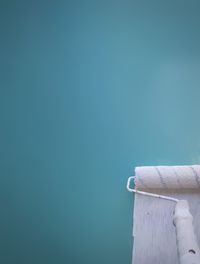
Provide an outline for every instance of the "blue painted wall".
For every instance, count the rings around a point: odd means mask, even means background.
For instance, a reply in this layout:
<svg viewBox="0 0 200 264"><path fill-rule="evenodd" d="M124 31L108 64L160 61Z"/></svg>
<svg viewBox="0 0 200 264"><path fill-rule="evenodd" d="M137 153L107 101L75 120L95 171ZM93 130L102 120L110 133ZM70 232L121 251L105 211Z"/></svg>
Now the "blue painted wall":
<svg viewBox="0 0 200 264"><path fill-rule="evenodd" d="M113 1L1 1L1 32L0 49L1 55L0 122L0 149L1 153L0 176L0 243L0 263L41 264L47 263L68 264L115 264L130 263L132 243L132 198L125 188L127 177L133 173L134 165L199 163L200 143L200 125L199 121L200 105L200 43L199 16L200 6L198 1L137 1L133 0Z"/></svg>

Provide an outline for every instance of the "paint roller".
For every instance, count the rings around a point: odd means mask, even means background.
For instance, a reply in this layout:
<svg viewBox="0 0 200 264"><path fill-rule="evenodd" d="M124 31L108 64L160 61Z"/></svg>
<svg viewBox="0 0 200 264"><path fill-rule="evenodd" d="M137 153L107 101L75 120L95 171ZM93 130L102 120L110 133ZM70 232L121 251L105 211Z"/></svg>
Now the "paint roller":
<svg viewBox="0 0 200 264"><path fill-rule="evenodd" d="M179 260L180 264L200 264L200 250L196 238L194 231L193 222L193 218L190 212L188 202L185 200L180 200L176 198L159 194L160 190L166 191L170 191L182 189L182 190L195 189L200 189L200 165L194 165L190 166L153 166L137 167L135 170L135 176L128 177L127 186L128 191L147 196L155 197L155 198L168 200L175 203L175 206L173 222L176 228L177 247L178 251ZM134 180L135 188L131 188L131 182Z"/></svg>

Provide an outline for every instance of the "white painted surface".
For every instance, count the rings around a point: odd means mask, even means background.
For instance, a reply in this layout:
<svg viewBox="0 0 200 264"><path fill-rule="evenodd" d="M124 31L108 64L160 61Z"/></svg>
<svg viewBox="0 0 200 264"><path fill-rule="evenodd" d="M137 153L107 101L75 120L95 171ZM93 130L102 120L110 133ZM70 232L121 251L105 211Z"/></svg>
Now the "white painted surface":
<svg viewBox="0 0 200 264"><path fill-rule="evenodd" d="M133 250L133 264L177 264L178 260L176 236L175 227L173 223L173 219L175 206L175 202L165 200L136 194L135 196L133 230L134 241ZM165 195L188 200L190 211L193 216L194 224L194 230L197 238L197 242L200 246L200 189L192 190L186 190L176 189L167 191L165 190L151 190L151 192L159 193Z"/></svg>
<svg viewBox="0 0 200 264"><path fill-rule="evenodd" d="M197 243L196 236L194 230L193 221L193 217L190 212L188 202L185 200L180 200L176 203L175 210L173 221L175 225L176 229L176 239L177 243L178 253L180 260L180 264L199 264L200 262L200 252L199 247Z"/></svg>

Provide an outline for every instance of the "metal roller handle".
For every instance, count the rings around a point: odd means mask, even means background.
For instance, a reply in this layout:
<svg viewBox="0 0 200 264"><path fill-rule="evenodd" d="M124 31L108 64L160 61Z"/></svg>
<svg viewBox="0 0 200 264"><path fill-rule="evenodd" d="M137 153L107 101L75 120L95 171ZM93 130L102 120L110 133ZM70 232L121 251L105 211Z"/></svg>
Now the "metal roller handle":
<svg viewBox="0 0 200 264"><path fill-rule="evenodd" d="M144 191L138 190L134 188L131 187L131 183L132 181L134 182L136 176L130 176L127 181L127 186L126 186L128 191L131 192L132 192L143 195L157 198L168 200L175 202L178 202L178 199L171 197L157 194Z"/></svg>
<svg viewBox="0 0 200 264"><path fill-rule="evenodd" d="M180 200L176 203L175 210L174 219L174 223L176 228L177 238L178 251L179 255L180 264L200 264L200 250L198 246L193 226L193 218L189 210L189 206L187 201L185 200Z"/></svg>

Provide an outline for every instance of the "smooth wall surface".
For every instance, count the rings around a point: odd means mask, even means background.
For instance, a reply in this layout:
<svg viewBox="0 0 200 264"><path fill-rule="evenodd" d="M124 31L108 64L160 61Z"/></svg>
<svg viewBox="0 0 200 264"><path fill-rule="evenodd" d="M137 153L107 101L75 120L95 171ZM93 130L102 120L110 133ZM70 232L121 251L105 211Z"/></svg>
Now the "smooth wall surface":
<svg viewBox="0 0 200 264"><path fill-rule="evenodd" d="M165 165L198 163L200 152L200 125L199 121L200 105L200 40L199 19L200 5L196 0L156 1L58 1L1 1L0 6L1 33L0 44L1 63L0 80L0 154L0 262L6 264L94 264L131 264L132 236L132 196L125 189L127 177L133 173L134 165Z"/></svg>

